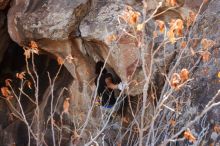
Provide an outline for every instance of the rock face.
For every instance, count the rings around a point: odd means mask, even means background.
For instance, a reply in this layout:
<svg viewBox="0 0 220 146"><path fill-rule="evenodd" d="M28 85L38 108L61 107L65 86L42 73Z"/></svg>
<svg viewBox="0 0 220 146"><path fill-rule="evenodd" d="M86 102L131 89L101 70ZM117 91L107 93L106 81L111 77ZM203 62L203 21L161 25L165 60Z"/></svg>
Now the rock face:
<svg viewBox="0 0 220 146"><path fill-rule="evenodd" d="M201 61L198 67L198 71L197 69L194 76L195 78L195 84L194 84L192 92L196 99L197 99L197 103L195 104L203 104L201 105L207 104L220 88L220 84L218 76L218 72L220 71L220 48L219 50L220 44L220 27L219 23L220 15L220 10L217 8L220 7L220 2L217 0L213 0L209 5L207 9L204 13L199 19L193 31L193 37L196 38L200 39L204 38L215 41L215 45L209 50L211 54L210 60L207 62ZM214 115L210 114L210 118L217 122L220 122L219 118L219 114L215 111L219 111L220 109L216 107L214 111ZM202 46L200 44L196 49L196 50L201 51ZM220 96L218 96L217 98L218 102L220 100Z"/></svg>
<svg viewBox="0 0 220 146"><path fill-rule="evenodd" d="M0 11L0 37L1 35L0 44L0 63L1 61L5 51L7 48L10 42L10 38L7 30L7 20L6 13L2 11Z"/></svg>
<svg viewBox="0 0 220 146"><path fill-rule="evenodd" d="M4 10L9 4L10 0L0 0L0 10Z"/></svg>
<svg viewBox="0 0 220 146"><path fill-rule="evenodd" d="M136 97L142 96L145 79L144 75L143 66L147 68L145 71L147 76L150 74L147 69L150 67L151 51L156 49L163 40L161 33L156 34L153 30L157 29L155 20L148 21L145 28L138 31L134 31L143 18L148 19L151 13L159 4L160 0L153 1L147 0L148 8L147 15L143 17L142 10L141 0L125 0L121 1L115 0L110 1L90 0L12 0L10 9L7 14L8 28L6 26L6 13L0 11L0 36L4 36L0 40L0 62L5 49L10 41L8 34L9 33L12 40L21 45L26 45L32 40L36 41L40 49L40 51L60 59L64 60L64 65L73 78L68 83L68 88L70 92L70 115L75 115L80 113L80 117L70 117L77 119L80 124L85 121L87 113L86 113L91 104L91 100L94 95L94 80L95 76L94 72L95 64L98 60L107 60L107 68L120 80L131 83L129 94ZM191 89L189 94L196 102L192 103L198 107L206 104L220 88L219 79L216 74L220 71L220 27L219 23L220 17L220 0L213 0L207 4L200 10L205 13L198 14L198 20L193 27L189 37L200 42L202 38L206 38L215 41L215 45L208 51L212 54L210 60L206 61L201 60L201 45L194 46L195 55L192 58L190 47L189 47L179 65L175 70L180 70L183 68L192 67L198 59L198 63L192 72L193 84L190 84ZM153 71L151 80L152 86L158 93L157 97L164 96L160 94L162 89L170 88L170 85L164 86L164 74L171 75L173 72L168 73L176 62L176 57L180 55L181 49L177 47L178 43L173 45L169 43L161 47L163 51L159 50L154 59L156 65L152 65ZM185 16L186 14L179 13L192 10L197 12L203 0L196 0L192 2L189 0L185 0L184 9L178 8L171 13L167 13L154 19L168 20L167 17L171 18L178 15ZM215 108L209 118L219 122L220 118L218 114L220 108ZM10 0L0 0L0 9L4 9ZM145 47L141 46L141 40L145 43ZM160 34L155 40L152 36ZM147 37L142 40L144 32ZM141 61L142 57L145 58L146 62ZM62 109L62 102L58 105ZM66 84L61 81L61 85ZM128 18L131 14L132 19ZM62 110L55 112L61 113ZM150 95L154 93L149 91ZM131 7L126 4L133 5ZM155 43L154 47L151 43ZM219 96L216 100L220 100Z"/></svg>
<svg viewBox="0 0 220 146"><path fill-rule="evenodd" d="M78 26L81 19L88 11L90 7L90 0L73 0L75 1L69 0L50 0L46 1L38 0L34 1L28 0L14 0L10 9L8 13L8 23L9 33L12 39L13 40L20 44L28 40L37 39L48 38L54 40L62 40L67 39L69 35L73 36L78 35Z"/></svg>

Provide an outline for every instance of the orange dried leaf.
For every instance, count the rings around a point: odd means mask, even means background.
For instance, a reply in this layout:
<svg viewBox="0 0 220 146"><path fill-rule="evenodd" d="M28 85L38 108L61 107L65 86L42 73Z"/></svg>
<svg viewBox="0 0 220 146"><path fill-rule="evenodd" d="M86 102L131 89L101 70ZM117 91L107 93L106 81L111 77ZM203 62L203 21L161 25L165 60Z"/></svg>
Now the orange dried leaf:
<svg viewBox="0 0 220 146"><path fill-rule="evenodd" d="M196 140L196 139L193 135L189 130L188 130L184 132L184 138L188 140L189 141L194 143Z"/></svg>
<svg viewBox="0 0 220 146"><path fill-rule="evenodd" d="M175 0L166 0L166 4L173 7L176 6L177 6L177 1Z"/></svg>
<svg viewBox="0 0 220 146"><path fill-rule="evenodd" d="M177 89L179 84L181 83L181 79L179 74L178 73L174 73L172 76L170 83L171 83L171 87Z"/></svg>
<svg viewBox="0 0 220 146"><path fill-rule="evenodd" d="M31 41L30 44L31 51L30 49L30 51L36 54L39 54L38 46L36 42L35 41ZM28 55L28 52L27 53Z"/></svg>
<svg viewBox="0 0 220 146"><path fill-rule="evenodd" d="M153 32L153 36L155 39L158 35L156 31Z"/></svg>
<svg viewBox="0 0 220 146"><path fill-rule="evenodd" d="M177 36L182 36L183 35L183 31L184 27L183 22L181 19L177 19L175 22L176 28L175 26Z"/></svg>
<svg viewBox="0 0 220 146"><path fill-rule="evenodd" d="M63 106L63 111L64 113L68 113L69 112L69 108L70 104L69 102L70 98L66 98L64 101Z"/></svg>
<svg viewBox="0 0 220 146"><path fill-rule="evenodd" d="M16 73L16 77L22 80L25 79L25 71L24 71L20 73Z"/></svg>
<svg viewBox="0 0 220 146"><path fill-rule="evenodd" d="M7 79L6 78L5 83L6 86L10 86L12 81L11 79Z"/></svg>
<svg viewBox="0 0 220 146"><path fill-rule="evenodd" d="M136 24L139 16L139 13L135 12L132 14L131 15L131 16L129 20L129 24L133 25Z"/></svg>
<svg viewBox="0 0 220 146"><path fill-rule="evenodd" d="M2 95L6 97L10 96L11 92L9 91L8 87L2 87L1 90Z"/></svg>
<svg viewBox="0 0 220 146"><path fill-rule="evenodd" d="M13 98L13 96L11 94L10 89L9 91L8 87L2 87L1 90L2 95L8 99L9 100Z"/></svg>
<svg viewBox="0 0 220 146"><path fill-rule="evenodd" d="M142 31L144 28L144 24L142 23L143 24L138 24L137 27L137 31Z"/></svg>
<svg viewBox="0 0 220 146"><path fill-rule="evenodd" d="M192 47L190 49L192 56L196 56L194 55L196 54Z"/></svg>
<svg viewBox="0 0 220 146"><path fill-rule="evenodd" d="M208 62L210 59L211 53L209 51L205 51L201 53L202 59L204 62Z"/></svg>
<svg viewBox="0 0 220 146"><path fill-rule="evenodd" d="M175 36L173 30L172 29L168 31L167 34L169 40L173 45L176 41Z"/></svg>
<svg viewBox="0 0 220 146"><path fill-rule="evenodd" d="M189 78L189 71L188 70L184 68L184 69L181 70L180 75L181 81L184 82L188 80Z"/></svg>
<svg viewBox="0 0 220 146"><path fill-rule="evenodd" d="M219 79L220 77L220 72L219 70L217 77L218 76Z"/></svg>
<svg viewBox="0 0 220 146"><path fill-rule="evenodd" d="M180 45L182 47L180 48L185 48L187 44L185 41L182 41Z"/></svg>
<svg viewBox="0 0 220 146"><path fill-rule="evenodd" d="M28 81L27 84L28 88L31 89L33 88L31 87L32 85L30 81Z"/></svg>
<svg viewBox="0 0 220 146"><path fill-rule="evenodd" d="M38 46L36 42L35 41L31 41L30 43L30 47L33 49L38 49Z"/></svg>
<svg viewBox="0 0 220 146"><path fill-rule="evenodd" d="M190 11L189 14L189 15L187 19L187 28L189 28L193 23L195 21L196 15L194 12Z"/></svg>
<svg viewBox="0 0 220 146"><path fill-rule="evenodd" d="M24 55L28 60L30 57L31 53L30 49L25 49L24 51Z"/></svg>
<svg viewBox="0 0 220 146"><path fill-rule="evenodd" d="M109 41L110 43L117 40L117 39L116 35L112 34L106 37L108 38L106 39L108 43Z"/></svg>
<svg viewBox="0 0 220 146"><path fill-rule="evenodd" d="M207 50L212 47L215 43L214 41L206 39L202 39L201 44L204 50Z"/></svg>
<svg viewBox="0 0 220 146"><path fill-rule="evenodd" d="M213 128L216 133L220 133L220 125L215 124L214 128Z"/></svg>
<svg viewBox="0 0 220 146"><path fill-rule="evenodd" d="M172 119L170 120L170 124L173 128L176 124L176 121Z"/></svg>
<svg viewBox="0 0 220 146"><path fill-rule="evenodd" d="M59 56L57 57L57 61L59 65L63 65L64 64L64 60Z"/></svg>
<svg viewBox="0 0 220 146"><path fill-rule="evenodd" d="M165 29L165 23L163 21L159 20L156 21L158 26L161 33L164 33Z"/></svg>
<svg viewBox="0 0 220 146"><path fill-rule="evenodd" d="M209 0L203 0L203 4L204 2L205 4L209 2Z"/></svg>

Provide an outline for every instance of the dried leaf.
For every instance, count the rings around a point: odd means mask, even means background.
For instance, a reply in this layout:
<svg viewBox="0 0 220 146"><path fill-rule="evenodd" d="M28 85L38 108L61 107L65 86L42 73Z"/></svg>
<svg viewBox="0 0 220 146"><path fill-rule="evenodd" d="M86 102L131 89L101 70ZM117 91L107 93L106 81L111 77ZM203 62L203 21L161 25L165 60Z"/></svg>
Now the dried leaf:
<svg viewBox="0 0 220 146"><path fill-rule="evenodd" d="M64 113L68 113L69 112L69 108L70 104L69 102L70 98L66 98L64 101L63 106L63 111Z"/></svg>
<svg viewBox="0 0 220 146"><path fill-rule="evenodd" d="M158 35L156 31L153 32L153 36L155 39Z"/></svg>
<svg viewBox="0 0 220 146"><path fill-rule="evenodd" d="M159 20L156 21L158 26L161 33L164 33L165 29L165 23L163 21Z"/></svg>
<svg viewBox="0 0 220 146"><path fill-rule="evenodd" d="M188 28L194 23L196 16L197 15L193 12L191 11L190 10L189 15L187 19L187 28Z"/></svg>
<svg viewBox="0 0 220 146"><path fill-rule="evenodd" d="M214 41L206 39L202 39L201 42L201 44L204 50L207 50L212 47L215 43Z"/></svg>
<svg viewBox="0 0 220 146"><path fill-rule="evenodd" d="M24 71L20 73L16 73L16 77L22 80L25 79L25 71Z"/></svg>
<svg viewBox="0 0 220 146"><path fill-rule="evenodd" d="M37 43L35 41L31 41L29 45L31 49L30 51L34 53L39 55L39 51Z"/></svg>
<svg viewBox="0 0 220 146"><path fill-rule="evenodd" d="M138 24L137 27L137 31L142 31L144 28L144 24L142 23L140 24Z"/></svg>
<svg viewBox="0 0 220 146"><path fill-rule="evenodd" d="M29 81L27 83L28 88L31 89L32 89L31 85L33 84Z"/></svg>
<svg viewBox="0 0 220 146"><path fill-rule="evenodd" d="M133 25L136 24L139 16L139 13L135 12L132 14L131 15L131 16L129 20L129 24Z"/></svg>
<svg viewBox="0 0 220 146"><path fill-rule="evenodd" d="M172 6L173 7L178 5L176 0L166 0L166 4L169 6Z"/></svg>
<svg viewBox="0 0 220 146"><path fill-rule="evenodd" d="M214 128L213 128L216 133L220 133L220 125L216 124L215 124Z"/></svg>
<svg viewBox="0 0 220 146"><path fill-rule="evenodd" d="M30 43L30 47L33 49L38 49L38 46L36 42L35 41L31 41Z"/></svg>
<svg viewBox="0 0 220 146"><path fill-rule="evenodd" d="M71 137L72 141L72 144L77 145L80 139L80 135L74 130L74 131Z"/></svg>
<svg viewBox="0 0 220 146"><path fill-rule="evenodd" d="M188 140L189 142L193 142L193 144L196 140L196 139L193 135L189 130L188 130L184 132L184 138Z"/></svg>
<svg viewBox="0 0 220 146"><path fill-rule="evenodd" d="M183 22L181 19L177 19L175 22L175 26L176 24L175 28L177 36L182 36L183 35L183 31L184 27Z"/></svg>
<svg viewBox="0 0 220 146"><path fill-rule="evenodd" d="M203 0L204 5L205 4L209 2L209 0Z"/></svg>
<svg viewBox="0 0 220 146"><path fill-rule="evenodd" d="M174 33L174 29L173 31L172 29L168 31L167 34L169 40L173 45L176 41Z"/></svg>
<svg viewBox="0 0 220 146"><path fill-rule="evenodd" d="M180 45L182 47L180 48L185 48L187 44L185 41L182 41Z"/></svg>
<svg viewBox="0 0 220 146"><path fill-rule="evenodd" d="M192 56L195 56L196 53L195 52L191 46L190 49Z"/></svg>
<svg viewBox="0 0 220 146"><path fill-rule="evenodd" d="M134 25L137 24L138 19L140 15L140 13L135 11L134 11L132 7L128 6L126 10L123 12L122 16L120 16L124 21L130 25Z"/></svg>
<svg viewBox="0 0 220 146"><path fill-rule="evenodd" d="M31 52L30 49L24 49L24 55L28 60L30 57Z"/></svg>
<svg viewBox="0 0 220 146"><path fill-rule="evenodd" d="M72 63L73 58L74 59L71 54L67 56L66 59L68 63Z"/></svg>
<svg viewBox="0 0 220 146"><path fill-rule="evenodd" d="M181 70L180 75L181 81L184 82L188 80L189 78L189 71L188 70L184 68L184 69Z"/></svg>
<svg viewBox="0 0 220 146"><path fill-rule="evenodd" d="M9 87L2 87L1 90L2 95L6 97L10 96L11 93L10 92L8 88Z"/></svg>
<svg viewBox="0 0 220 146"><path fill-rule="evenodd" d="M178 73L174 73L172 76L171 80L170 84L171 82L171 87L175 89L177 89L179 84L181 83L181 79L179 74Z"/></svg>
<svg viewBox="0 0 220 146"><path fill-rule="evenodd" d="M6 78L5 83L6 86L10 86L12 81L11 79L7 79Z"/></svg>
<svg viewBox="0 0 220 146"><path fill-rule="evenodd" d="M172 119L170 121L170 125L173 127L175 127L176 123L176 121Z"/></svg>
<svg viewBox="0 0 220 146"><path fill-rule="evenodd" d="M220 72L219 70L217 77L218 76L219 79L220 77Z"/></svg>
<svg viewBox="0 0 220 146"><path fill-rule="evenodd" d="M11 94L10 89L9 91L8 87L2 87L1 90L2 95L8 99L8 100L13 98L13 96Z"/></svg>
<svg viewBox="0 0 220 146"><path fill-rule="evenodd" d="M110 34L112 35L107 36L106 40L108 40L106 41L110 43L117 40L117 38L115 34Z"/></svg>
<svg viewBox="0 0 220 146"><path fill-rule="evenodd" d="M209 51L205 51L201 53L202 59L204 62L208 62L210 59L211 53Z"/></svg>
<svg viewBox="0 0 220 146"><path fill-rule="evenodd" d="M57 57L57 61L59 65L63 65L64 64L64 60L59 56Z"/></svg>

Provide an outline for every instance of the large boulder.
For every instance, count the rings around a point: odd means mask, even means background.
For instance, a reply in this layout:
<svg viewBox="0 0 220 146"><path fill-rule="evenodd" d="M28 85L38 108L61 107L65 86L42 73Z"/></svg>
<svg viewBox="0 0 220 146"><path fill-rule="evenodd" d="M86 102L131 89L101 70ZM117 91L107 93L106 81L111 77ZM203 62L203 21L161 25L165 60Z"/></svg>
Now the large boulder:
<svg viewBox="0 0 220 146"><path fill-rule="evenodd" d="M38 39L47 38L54 40L62 40L67 39L70 35L74 36L74 35L78 36L78 26L81 19L88 11L90 7L90 0L50 0L46 1L42 0L33 0L35 1L27 0L14 0L10 9L8 13L8 25L9 33L12 39L16 42L20 44L30 40L34 40Z"/></svg>

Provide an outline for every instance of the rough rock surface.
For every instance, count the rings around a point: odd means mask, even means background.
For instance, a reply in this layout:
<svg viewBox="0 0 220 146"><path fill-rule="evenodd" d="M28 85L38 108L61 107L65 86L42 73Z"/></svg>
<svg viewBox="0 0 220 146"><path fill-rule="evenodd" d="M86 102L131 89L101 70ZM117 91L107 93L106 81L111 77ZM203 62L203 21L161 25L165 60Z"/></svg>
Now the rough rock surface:
<svg viewBox="0 0 220 146"><path fill-rule="evenodd" d="M219 23L220 17L220 13L219 6L220 8L220 3L218 0L215 0L211 1L207 9L199 18L198 22L194 28L192 37L200 39L205 38L215 41L215 45L210 49L211 56L209 61L207 62L201 61L196 71L193 76L195 79L195 84L191 87L193 88L192 92L196 99L197 103L202 105L207 104L210 99L215 95L220 88L220 84L218 76L218 73L220 70L220 27ZM219 107L216 107L214 111L216 112L209 118L214 118L216 122L220 122L219 119L219 114L217 114L220 109ZM202 46L198 45L196 49L197 51L201 51ZM217 98L218 102L220 100L220 96L218 96Z"/></svg>
<svg viewBox="0 0 220 146"><path fill-rule="evenodd" d="M10 8L8 12L8 29L11 39L19 44L24 45L31 40L35 40L38 44L41 51L50 54L55 58L59 57L65 60L64 65L70 73L73 78L72 86L68 86L71 92L70 99L71 103L70 110L71 115L76 115L80 113L80 115L72 118L82 122L85 120L86 110L91 104L92 91L94 91L94 67L97 60L103 60L107 58L107 67L110 70L123 81L136 81L131 86L130 95L142 95L144 75L141 66L140 57L140 47L138 41L128 34L128 32L132 34L132 27L128 26L121 18L125 15L129 9L140 14L138 22L143 18L140 7L141 1L137 0L114 1L66 0L13 0ZM220 70L220 27L219 23L220 17L220 0L213 0L202 9L202 13L198 17L198 21L192 30L191 38L195 38L200 40L204 38L210 39L216 42L215 46L209 50L212 57L208 62L200 61L192 72L191 78L193 79L193 84L189 86L191 89L189 93L190 97L194 100L193 104L200 108L206 104L220 88L220 82L217 74ZM161 67L166 66L166 62L160 60L172 58L166 70L175 63L176 59L173 59L173 54L176 50L171 45L167 45L164 52L159 52L158 56L154 59L162 64L156 64ZM0 60L9 40L5 23L5 14L0 11L0 36L4 36L0 41ZM200 58L201 44L193 48L197 53L192 58L190 50L184 54L186 59L182 60L178 69L180 70L185 67L193 66L196 61ZM187 0L183 10L189 10L198 11L202 0L196 0L192 2ZM219 112L220 108L216 107L209 116L210 120L220 122ZM154 19L146 25L146 33L150 36L149 40L153 41L151 37L154 29ZM156 75L152 77L156 85L163 89L163 83L160 85L162 79ZM149 0L149 12L154 9L160 0L153 1ZM117 36L113 42L110 37L112 34ZM128 6L127 4L133 5L134 9ZM158 68L154 66L154 74ZM165 51L166 56L161 59ZM2 2L9 2L0 0L0 6ZM160 43L160 38L155 42ZM135 34L140 38L141 34ZM146 43L150 46L150 42ZM219 96L216 100L220 100ZM61 102L60 107L62 108Z"/></svg>
<svg viewBox="0 0 220 146"><path fill-rule="evenodd" d="M9 4L10 0L0 0L0 10L4 10Z"/></svg>
<svg viewBox="0 0 220 146"><path fill-rule="evenodd" d="M7 20L6 13L2 11L0 11L0 37L1 35L0 44L0 63L1 61L5 51L7 49L9 42L10 44L10 39L7 28Z"/></svg>
<svg viewBox="0 0 220 146"><path fill-rule="evenodd" d="M90 7L90 0L73 0L75 1L69 0L50 0L46 1L38 0L33 1L27 0L14 0L10 9L8 13L8 26L10 35L13 40L20 44L27 41L27 40L38 39L46 38L54 40L62 40L67 39L69 35L78 35L78 25L81 19L88 11Z"/></svg>

